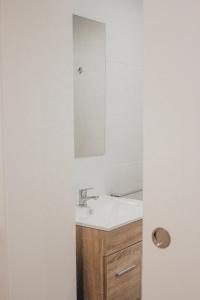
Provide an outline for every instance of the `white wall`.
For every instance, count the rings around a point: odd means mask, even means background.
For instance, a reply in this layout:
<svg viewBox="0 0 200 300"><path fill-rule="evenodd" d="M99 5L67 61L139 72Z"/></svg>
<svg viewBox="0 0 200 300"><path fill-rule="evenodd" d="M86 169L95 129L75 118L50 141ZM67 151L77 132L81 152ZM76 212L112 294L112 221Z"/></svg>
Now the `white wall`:
<svg viewBox="0 0 200 300"><path fill-rule="evenodd" d="M95 187L97 193L113 192L122 193L140 189L142 186L142 122L143 60L143 31L142 0L95 0L75 0L74 13L95 20L106 23L107 27L107 89L106 110L107 114L106 129L106 155L101 157L81 159L76 160L76 185L77 189L82 187L91 186Z"/></svg>
<svg viewBox="0 0 200 300"><path fill-rule="evenodd" d="M53 1L49 0L32 1L22 0L1 0L1 29L2 37L1 41L2 65L2 84L4 144L6 211L8 251L9 300L75 300L75 252L74 197L72 189L73 169L73 120L72 47L72 0Z"/></svg>

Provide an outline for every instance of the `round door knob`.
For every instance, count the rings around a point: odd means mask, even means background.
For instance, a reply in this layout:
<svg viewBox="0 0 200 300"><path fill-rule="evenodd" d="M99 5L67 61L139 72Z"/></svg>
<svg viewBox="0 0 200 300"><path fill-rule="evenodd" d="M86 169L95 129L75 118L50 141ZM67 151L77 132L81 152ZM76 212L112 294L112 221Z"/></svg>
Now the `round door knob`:
<svg viewBox="0 0 200 300"><path fill-rule="evenodd" d="M158 228L154 230L152 234L152 239L155 246L159 248L164 249L168 247L169 247L169 246L171 242L171 237L168 231L163 228Z"/></svg>

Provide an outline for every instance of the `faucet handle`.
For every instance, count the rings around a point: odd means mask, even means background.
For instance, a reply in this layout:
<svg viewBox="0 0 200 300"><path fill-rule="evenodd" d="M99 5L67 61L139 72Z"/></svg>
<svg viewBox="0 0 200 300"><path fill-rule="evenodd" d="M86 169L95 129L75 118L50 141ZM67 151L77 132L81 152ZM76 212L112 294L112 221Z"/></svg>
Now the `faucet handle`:
<svg viewBox="0 0 200 300"><path fill-rule="evenodd" d="M81 198L86 198L87 197L87 193L89 190L93 190L94 188L93 187L89 187L89 188L80 189L79 192L80 199Z"/></svg>

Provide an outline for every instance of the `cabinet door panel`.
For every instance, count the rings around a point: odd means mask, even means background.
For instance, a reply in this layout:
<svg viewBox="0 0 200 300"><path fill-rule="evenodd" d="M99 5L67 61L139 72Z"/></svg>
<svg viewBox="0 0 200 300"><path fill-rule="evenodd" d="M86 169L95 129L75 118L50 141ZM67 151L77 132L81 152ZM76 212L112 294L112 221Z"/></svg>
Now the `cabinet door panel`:
<svg viewBox="0 0 200 300"><path fill-rule="evenodd" d="M105 258L105 300L137 300L141 299L141 266L142 246L142 242L134 245L120 251Z"/></svg>
<svg viewBox="0 0 200 300"><path fill-rule="evenodd" d="M106 232L105 241L105 252L106 250L105 256L110 255L128 247L141 241L143 241L142 240L143 220L138 220L140 221L129 223L131 224L126 225L114 230Z"/></svg>

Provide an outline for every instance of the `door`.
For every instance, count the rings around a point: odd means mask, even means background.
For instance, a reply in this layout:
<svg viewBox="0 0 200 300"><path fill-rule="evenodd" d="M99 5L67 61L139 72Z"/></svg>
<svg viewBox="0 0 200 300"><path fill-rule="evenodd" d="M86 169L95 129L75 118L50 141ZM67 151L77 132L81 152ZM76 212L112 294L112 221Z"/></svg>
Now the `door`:
<svg viewBox="0 0 200 300"><path fill-rule="evenodd" d="M56 1L42 0L38 1L32 0L0 0L0 84L2 88L0 92L0 300L76 300L75 265L75 222L74 218L73 165L73 121L72 42L72 0ZM8 272L8 298L6 298L6 268ZM1 213L4 199L3 184L5 192L5 213ZM4 231L4 214L6 219L6 237ZM1 158L1 141L3 145L3 158ZM4 181L2 186L2 168L4 172ZM4 260L7 255L7 267ZM1 122L3 130L1 137Z"/></svg>
<svg viewBox="0 0 200 300"><path fill-rule="evenodd" d="M200 300L200 78L200 0L170 0L166 1L154 0L145 0L144 6L145 34L145 93L144 116L145 121L144 130L144 242L143 279L143 300ZM152 231L159 226L165 228L171 234L171 245L165 249L158 249L152 242Z"/></svg>
<svg viewBox="0 0 200 300"><path fill-rule="evenodd" d="M7 276L7 246L6 242L5 213L5 199L3 173L3 143L3 136L2 123L3 118L2 114L1 87L1 81L0 84L0 299L7 300L8 293Z"/></svg>

